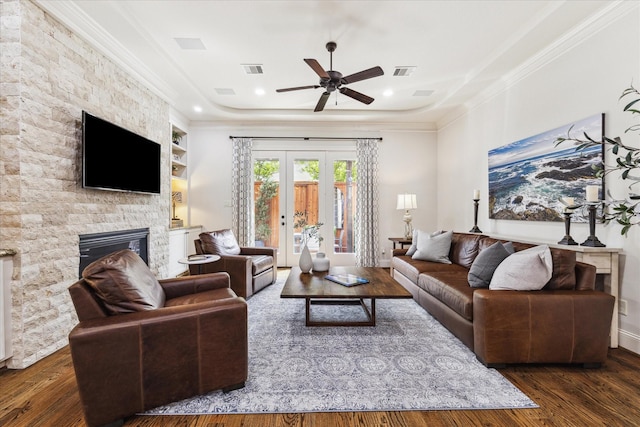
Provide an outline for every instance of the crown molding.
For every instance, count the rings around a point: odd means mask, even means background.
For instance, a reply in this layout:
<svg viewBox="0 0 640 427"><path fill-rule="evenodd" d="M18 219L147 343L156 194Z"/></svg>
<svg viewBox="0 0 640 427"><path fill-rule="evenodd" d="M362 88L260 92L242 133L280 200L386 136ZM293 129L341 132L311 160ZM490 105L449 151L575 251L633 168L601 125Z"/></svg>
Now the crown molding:
<svg viewBox="0 0 640 427"><path fill-rule="evenodd" d="M510 89L521 81L562 56L596 34L605 29L619 19L631 13L640 9L640 3L633 1L617 0L604 7L577 26L572 28L564 35L508 73L471 100L464 104L464 108L458 109L447 115L438 122L438 129L443 129L449 126L472 110Z"/></svg>
<svg viewBox="0 0 640 427"><path fill-rule="evenodd" d="M33 0L37 5L67 27L101 53L106 56L159 97L170 104L178 95L169 85L143 63L78 7L74 2L51 0Z"/></svg>

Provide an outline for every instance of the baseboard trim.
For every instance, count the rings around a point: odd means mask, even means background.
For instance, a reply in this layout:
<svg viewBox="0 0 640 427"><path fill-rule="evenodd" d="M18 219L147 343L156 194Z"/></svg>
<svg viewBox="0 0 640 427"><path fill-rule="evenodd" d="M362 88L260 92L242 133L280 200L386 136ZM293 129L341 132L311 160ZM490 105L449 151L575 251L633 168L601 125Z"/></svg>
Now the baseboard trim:
<svg viewBox="0 0 640 427"><path fill-rule="evenodd" d="M624 330L619 330L619 346L624 348L639 355L640 355L640 336Z"/></svg>

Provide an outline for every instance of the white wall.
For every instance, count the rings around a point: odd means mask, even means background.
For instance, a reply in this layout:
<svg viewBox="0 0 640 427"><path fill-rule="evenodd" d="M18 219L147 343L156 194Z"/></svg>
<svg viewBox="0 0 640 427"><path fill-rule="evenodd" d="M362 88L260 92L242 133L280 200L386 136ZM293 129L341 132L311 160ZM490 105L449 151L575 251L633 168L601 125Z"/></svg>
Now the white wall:
<svg viewBox="0 0 640 427"><path fill-rule="evenodd" d="M487 203L488 183L488 169L487 156L489 150L600 112L605 112L605 128L607 136L622 136L624 142L636 146L640 143L637 135L624 135L624 131L632 122L630 114L622 113L623 102L618 102L619 95L633 81L636 87L640 87L640 11L637 1L634 6L629 3L623 6L625 14L618 18L615 13L602 17L601 22L613 21L601 28L596 23L577 36L579 43L570 46L566 44L542 57L544 61L533 62L516 77L505 80L504 88L490 88L494 94L439 130L438 139L438 213L439 225L446 229L468 230L474 222L471 197L474 187L483 191L478 226L486 233L556 241L564 237L564 225L559 223L489 220ZM611 224L605 227L598 225L595 235L608 246L624 248L621 258L621 298L628 301L628 316L620 316L620 345L640 354L640 227L634 227L626 238L620 236L620 227ZM606 187L618 196L626 195L626 184L612 175L606 179ZM581 242L589 235L587 224L572 224L571 233L576 241Z"/></svg>
<svg viewBox="0 0 640 427"><path fill-rule="evenodd" d="M437 225L435 204L436 192L436 132L374 130L354 131L349 129L329 131L312 127L278 128L259 126L236 127L208 124L191 124L189 136L190 204L190 223L204 226L205 231L231 227L232 219L229 204L231 197L231 173L232 143L228 136L305 136L328 137L383 137L379 149L380 247L384 254L380 254L381 264L388 265L392 245L387 237L400 236L404 233L403 211L396 210L396 197L398 193L409 192L417 194L419 208L412 212L416 228L435 229ZM285 142L293 151L308 142Z"/></svg>

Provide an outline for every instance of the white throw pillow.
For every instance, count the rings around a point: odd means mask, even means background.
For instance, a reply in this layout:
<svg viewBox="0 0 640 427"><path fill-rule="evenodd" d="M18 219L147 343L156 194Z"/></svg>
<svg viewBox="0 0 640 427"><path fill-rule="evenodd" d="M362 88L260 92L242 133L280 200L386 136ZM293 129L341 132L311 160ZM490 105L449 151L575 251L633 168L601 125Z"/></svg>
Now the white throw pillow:
<svg viewBox="0 0 640 427"><path fill-rule="evenodd" d="M407 256L413 256L417 249L417 246L418 236L419 230L414 228L412 238L412 242L409 248L405 254Z"/></svg>
<svg viewBox="0 0 640 427"><path fill-rule="evenodd" d="M552 256L548 245L540 245L522 251L516 252L506 258L499 264L494 273L490 283L489 288L493 290L541 290L552 277L553 267Z"/></svg>
<svg viewBox="0 0 640 427"><path fill-rule="evenodd" d="M414 228L412 238L412 242L409 248L405 254L407 256L413 256L415 253L417 249L418 235L419 237L420 230ZM430 233L431 238L432 237L444 233L444 231L443 230L440 230Z"/></svg>
<svg viewBox="0 0 640 427"><path fill-rule="evenodd" d="M418 234L417 251L413 254L412 259L451 264L451 262L448 257L451 245L453 231L449 231L435 236L427 232L419 231Z"/></svg>

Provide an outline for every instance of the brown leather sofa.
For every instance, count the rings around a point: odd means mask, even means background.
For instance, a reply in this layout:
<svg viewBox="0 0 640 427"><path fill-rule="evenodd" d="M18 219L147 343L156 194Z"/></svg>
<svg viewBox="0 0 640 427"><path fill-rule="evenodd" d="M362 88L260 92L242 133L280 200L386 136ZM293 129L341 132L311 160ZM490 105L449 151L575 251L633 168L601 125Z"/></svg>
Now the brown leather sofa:
<svg viewBox="0 0 640 427"><path fill-rule="evenodd" d="M229 276L224 273L185 277L157 281L139 256L127 249L107 256L91 264L84 270L82 279L72 285L69 289L80 323L69 333L69 343L80 397L87 426L97 426L120 422L126 417L165 404L218 389L230 391L244 386L248 372L247 306L244 299L236 296L229 286Z"/></svg>
<svg viewBox="0 0 640 427"><path fill-rule="evenodd" d="M553 263L553 275L543 289L538 291L498 290L471 287L468 280L469 270L478 254L499 240L477 234L453 233L449 255L450 264L418 260L406 255L407 249L394 249L391 264L391 275L411 292L418 303L474 352L479 360L486 365L495 367L507 364L532 363L563 363L582 364L586 367L598 367L607 359L610 325L613 312L614 297L594 289L596 268L591 265L577 262L573 251L551 248ZM517 252L534 246L529 244L512 242Z"/></svg>
<svg viewBox="0 0 640 427"><path fill-rule="evenodd" d="M190 266L190 274L194 275L199 273L226 272L231 276L231 287L237 295L247 299L260 290L276 281L277 277L277 248L265 247L240 247L232 231L228 229L220 230L201 233L194 243L197 254L216 254L222 258L218 261L211 263Z"/></svg>

